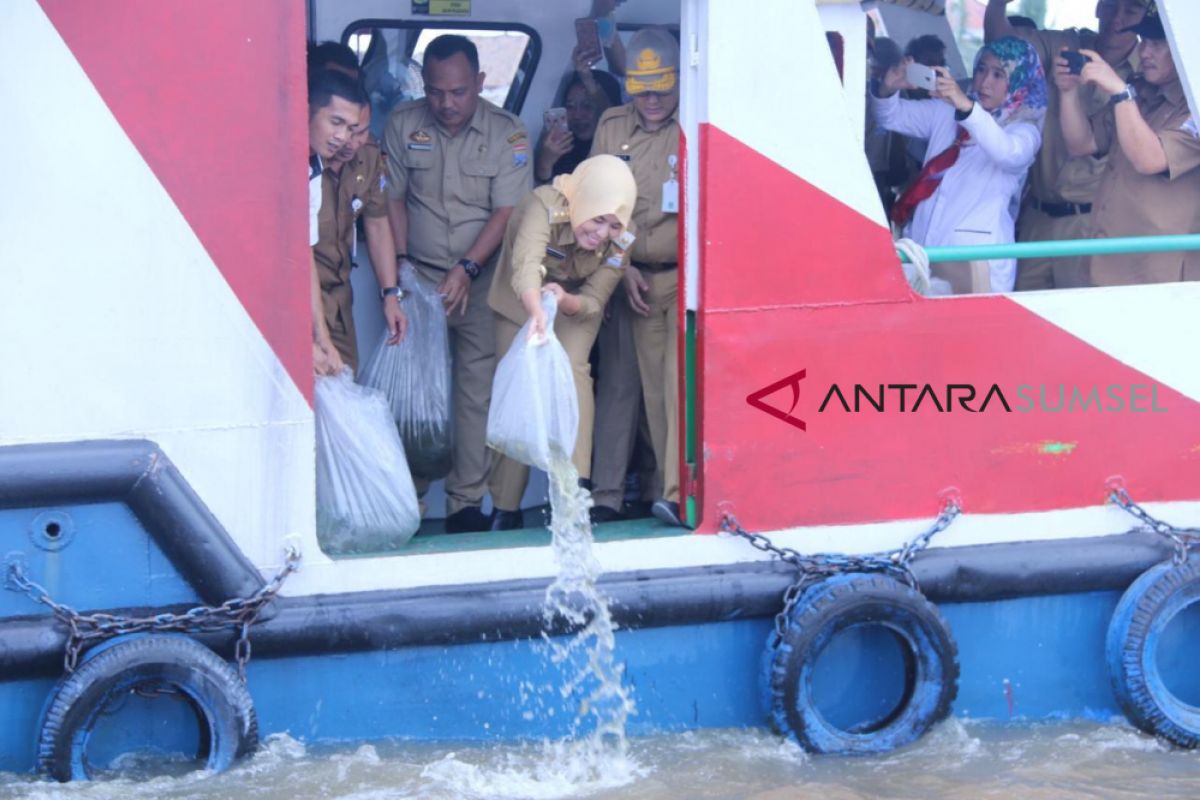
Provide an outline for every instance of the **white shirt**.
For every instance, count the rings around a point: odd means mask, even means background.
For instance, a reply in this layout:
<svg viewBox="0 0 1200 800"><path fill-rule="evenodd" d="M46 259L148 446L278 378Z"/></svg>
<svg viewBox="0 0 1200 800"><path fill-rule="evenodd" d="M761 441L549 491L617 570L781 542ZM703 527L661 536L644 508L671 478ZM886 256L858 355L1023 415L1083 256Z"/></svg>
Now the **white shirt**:
<svg viewBox="0 0 1200 800"><path fill-rule="evenodd" d="M322 203L322 183L323 163L318 155L310 155L309 171L310 246L315 246L319 240L319 214Z"/></svg>
<svg viewBox="0 0 1200 800"><path fill-rule="evenodd" d="M1026 174L1035 160L1041 143L1041 132L1035 124L1019 121L1002 128L978 102L964 121L955 121L955 109L942 100L905 100L895 94L888 98L871 97L873 113L881 126L907 136L929 139L925 163L945 151L955 141L958 125L971 134L954 165L946 172L935 194L917 206L912 219L905 229L905 236L926 247L1004 243L1013 243L1015 222ZM1016 264L1015 259L989 261L992 292L1007 292L1015 288Z"/></svg>

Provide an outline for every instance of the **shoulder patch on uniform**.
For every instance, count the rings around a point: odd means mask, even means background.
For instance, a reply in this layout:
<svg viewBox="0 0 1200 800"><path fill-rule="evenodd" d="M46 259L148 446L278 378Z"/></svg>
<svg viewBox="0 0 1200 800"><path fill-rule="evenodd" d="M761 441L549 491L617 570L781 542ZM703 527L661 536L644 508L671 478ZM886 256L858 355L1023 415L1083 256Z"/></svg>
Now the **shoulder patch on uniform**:
<svg viewBox="0 0 1200 800"><path fill-rule="evenodd" d="M527 132L523 130L518 130L507 137L507 142L514 144L523 139L527 139L528 137Z"/></svg>
<svg viewBox="0 0 1200 800"><path fill-rule="evenodd" d="M1196 117L1192 115L1187 121L1182 124L1180 129L1185 132L1188 133L1195 138L1200 138L1200 126L1197 122Z"/></svg>
<svg viewBox="0 0 1200 800"><path fill-rule="evenodd" d="M525 152L518 152L514 151L513 156L513 167L524 167L528 161L528 154Z"/></svg>
<svg viewBox="0 0 1200 800"><path fill-rule="evenodd" d="M621 268L624 260L622 256L612 256L605 260L605 263L607 266L615 268Z"/></svg>

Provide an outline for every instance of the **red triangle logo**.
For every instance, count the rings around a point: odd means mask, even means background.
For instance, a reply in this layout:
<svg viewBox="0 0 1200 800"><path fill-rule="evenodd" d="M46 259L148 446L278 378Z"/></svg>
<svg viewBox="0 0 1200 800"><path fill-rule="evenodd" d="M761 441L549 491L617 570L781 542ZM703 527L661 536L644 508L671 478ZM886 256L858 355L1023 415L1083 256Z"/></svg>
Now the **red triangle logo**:
<svg viewBox="0 0 1200 800"><path fill-rule="evenodd" d="M747 396L746 402L752 406L806 432L806 422L792 414L799 400L799 382L806 377L806 369L801 370L754 392ZM764 402L764 398L791 388L791 401L786 411Z"/></svg>

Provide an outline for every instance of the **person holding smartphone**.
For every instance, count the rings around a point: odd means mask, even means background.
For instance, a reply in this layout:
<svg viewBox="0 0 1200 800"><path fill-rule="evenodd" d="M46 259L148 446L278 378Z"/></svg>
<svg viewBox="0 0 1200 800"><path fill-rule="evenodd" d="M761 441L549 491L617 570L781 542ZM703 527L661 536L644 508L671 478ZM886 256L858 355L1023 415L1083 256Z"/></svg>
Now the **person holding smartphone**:
<svg viewBox="0 0 1200 800"><path fill-rule="evenodd" d="M1048 86L1048 108L1042 146L1036 163L1030 172L1029 187L1018 223L1020 241L1048 241L1086 238L1094 196L1104 167L1104 158L1072 159L1067 150L1060 124L1061 94L1052 80ZM1127 29L1141 22L1151 0L1097 0L1096 5L1097 29L1034 30L1013 25L1006 12L1012 0L988 0L984 22L985 41L990 42L1006 36L1019 36L1034 45L1048 74L1063 48L1075 52L1085 48L1095 52L1126 81L1135 73L1137 36ZM1033 290L1087 286L1086 257L1020 259L1016 290ZM1092 84L1083 84L1079 96L1090 116L1102 112L1109 96Z"/></svg>
<svg viewBox="0 0 1200 800"><path fill-rule="evenodd" d="M907 63L889 70L872 95L872 111L881 126L899 133L929 139L929 147L921 172L892 208L892 221L903 228L905 236L924 246L968 245L1013 242L1014 212L1019 203L1026 173L1037 157L1047 102L1045 74L1035 49L1025 40L1008 36L983 47L977 56L970 93L964 93L946 68L938 68L931 100L903 100L897 93L911 86L907 78ZM1017 266L1011 258L989 262L991 292L1012 291Z"/></svg>
<svg viewBox="0 0 1200 800"><path fill-rule="evenodd" d="M1088 59L1076 75L1065 53L1056 62L1055 80L1062 97L1062 132L1072 156L1108 155L1094 198L1089 235L1094 238L1184 234L1200 231L1200 126L1191 112L1161 19L1154 9L1132 30L1142 38L1139 47L1140 76L1128 82L1095 51L1081 51ZM1090 286L1110 286L1200 279L1200 253L1175 251L1108 256L1092 256L1086 261ZM1090 85L1111 98L1104 112L1089 119L1081 94Z"/></svg>
<svg viewBox="0 0 1200 800"><path fill-rule="evenodd" d="M574 70L563 92L563 105L547 111L544 116L544 128L538 143L534 174L536 184L547 183L557 175L569 173L589 155L597 123L602 113L610 107L620 104L620 86L610 73L590 68L591 57L577 45L573 53Z"/></svg>

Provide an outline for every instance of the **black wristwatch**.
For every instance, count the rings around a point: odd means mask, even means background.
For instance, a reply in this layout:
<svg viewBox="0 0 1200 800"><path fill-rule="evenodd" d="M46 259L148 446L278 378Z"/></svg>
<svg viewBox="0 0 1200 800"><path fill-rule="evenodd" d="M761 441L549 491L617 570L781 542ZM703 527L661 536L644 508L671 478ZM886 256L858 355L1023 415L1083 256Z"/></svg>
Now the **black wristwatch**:
<svg viewBox="0 0 1200 800"><path fill-rule="evenodd" d="M457 262L457 265L461 266L472 281L476 280L479 276L481 272L481 266L476 262L468 258L464 257Z"/></svg>
<svg viewBox="0 0 1200 800"><path fill-rule="evenodd" d="M1127 84L1124 90L1113 95L1108 102L1109 107L1114 106L1126 100L1136 99L1138 94L1135 88L1132 84Z"/></svg>
<svg viewBox="0 0 1200 800"><path fill-rule="evenodd" d="M380 294L381 300L385 300L390 296L395 296L398 301L403 300L406 294L406 292L402 288L393 286L380 289Z"/></svg>

